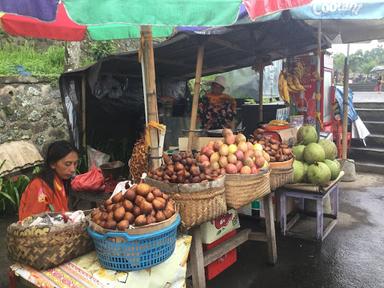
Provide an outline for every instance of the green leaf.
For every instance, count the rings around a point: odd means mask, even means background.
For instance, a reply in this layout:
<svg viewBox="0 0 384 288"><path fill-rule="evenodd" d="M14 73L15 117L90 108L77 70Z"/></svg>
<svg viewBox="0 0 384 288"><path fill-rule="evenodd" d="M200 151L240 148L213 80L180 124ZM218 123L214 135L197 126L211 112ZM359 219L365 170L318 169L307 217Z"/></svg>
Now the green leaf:
<svg viewBox="0 0 384 288"><path fill-rule="evenodd" d="M17 205L15 206L19 207L20 199L20 197L18 189L16 187L12 187L14 188L16 203Z"/></svg>
<svg viewBox="0 0 384 288"><path fill-rule="evenodd" d="M1 195L7 199L14 205L16 205L16 203L13 198L9 195L3 192L0 192L0 196Z"/></svg>

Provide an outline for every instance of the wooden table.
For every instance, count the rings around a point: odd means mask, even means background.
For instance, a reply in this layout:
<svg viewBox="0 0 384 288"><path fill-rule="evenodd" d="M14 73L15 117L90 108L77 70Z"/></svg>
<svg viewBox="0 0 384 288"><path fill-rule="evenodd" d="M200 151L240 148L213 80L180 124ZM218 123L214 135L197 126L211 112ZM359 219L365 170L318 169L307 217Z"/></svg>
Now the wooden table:
<svg viewBox="0 0 384 288"><path fill-rule="evenodd" d="M316 231L315 240L323 241L335 226L337 224L337 220L339 207L339 187L337 182L336 184L330 186L319 192L307 191L291 188L293 187L288 188L284 187L279 189L278 193L280 200L280 220L281 230L283 235L299 236L298 234L290 231L290 230L300 219L300 214L304 214L304 200L308 199L316 201ZM300 209L299 213L296 213L292 219L287 222L287 218L286 205L287 197L297 198L300 199ZM323 207L324 199L329 196L331 197L331 206L332 210L331 214L324 214ZM333 220L324 228L324 218L329 218Z"/></svg>
<svg viewBox="0 0 384 288"><path fill-rule="evenodd" d="M277 251L274 220L272 199L272 195L268 194L262 199L265 211L266 233L258 232L252 232L251 229L243 229L232 238L224 242L218 246L204 253L201 237L200 226L198 226L192 229L192 244L190 254L190 261L187 272L187 277L192 276L193 286L195 288L202 288L206 287L206 283L204 267L215 261L223 256L228 252L249 240L266 242L268 250L268 262L274 265L277 261Z"/></svg>

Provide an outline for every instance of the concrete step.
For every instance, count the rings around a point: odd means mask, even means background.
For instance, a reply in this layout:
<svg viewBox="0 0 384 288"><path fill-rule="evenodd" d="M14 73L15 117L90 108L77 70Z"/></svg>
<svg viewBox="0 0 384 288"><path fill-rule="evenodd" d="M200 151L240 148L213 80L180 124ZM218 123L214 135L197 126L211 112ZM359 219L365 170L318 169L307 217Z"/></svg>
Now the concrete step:
<svg viewBox="0 0 384 288"><path fill-rule="evenodd" d="M362 162L358 161L357 163L355 160L355 165L357 173L358 172L363 172L368 173L383 174L384 176L384 165L380 164L371 163L367 162Z"/></svg>
<svg viewBox="0 0 384 288"><path fill-rule="evenodd" d="M384 148L384 135L382 135L372 134L365 138L365 142L367 146L364 146L364 144L362 140L358 139L352 139L352 141L351 145L354 147L360 147L379 148Z"/></svg>
<svg viewBox="0 0 384 288"><path fill-rule="evenodd" d="M384 108L374 108L376 109L370 108L357 108L356 110L358 114L363 121L380 121L384 120Z"/></svg>
<svg viewBox="0 0 384 288"><path fill-rule="evenodd" d="M382 135L384 135L384 121L363 121L367 128L371 134Z"/></svg>
<svg viewBox="0 0 384 288"><path fill-rule="evenodd" d="M384 162L384 149L382 148L375 148L355 147L351 147L350 149L348 158L353 159L356 161L364 162L368 162L378 164L383 164Z"/></svg>
<svg viewBox="0 0 384 288"><path fill-rule="evenodd" d="M368 109L372 108L373 109L377 108L384 109L384 102L356 102L355 101L354 106L357 110L359 108ZM384 93L382 97L384 98Z"/></svg>
<svg viewBox="0 0 384 288"><path fill-rule="evenodd" d="M363 84L350 84L349 86L352 90L353 91L362 91L367 92L374 91L374 89L376 85L376 83L365 83Z"/></svg>

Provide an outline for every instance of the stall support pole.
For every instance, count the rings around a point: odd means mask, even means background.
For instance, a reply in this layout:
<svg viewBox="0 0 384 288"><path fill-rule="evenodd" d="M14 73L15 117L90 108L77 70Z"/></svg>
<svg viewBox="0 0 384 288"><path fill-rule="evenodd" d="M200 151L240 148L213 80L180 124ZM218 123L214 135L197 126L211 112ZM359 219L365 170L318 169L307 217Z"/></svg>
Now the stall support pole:
<svg viewBox="0 0 384 288"><path fill-rule="evenodd" d="M259 92L258 90L259 98L259 122L263 122L263 88L264 70L264 66L262 63L259 67L258 71L259 73Z"/></svg>
<svg viewBox="0 0 384 288"><path fill-rule="evenodd" d="M349 49L350 47L348 43L347 50L347 56L345 57L344 66L344 70L343 101L343 107L342 138L342 159L345 160L347 159L347 145L348 141L347 137L348 127L348 114L349 92L349 69L348 65Z"/></svg>
<svg viewBox="0 0 384 288"><path fill-rule="evenodd" d="M81 83L81 107L82 107L81 111L82 131L82 140L81 144L85 152L87 151L86 146L86 103L86 77L87 76L83 75Z"/></svg>
<svg viewBox="0 0 384 288"><path fill-rule="evenodd" d="M155 71L154 56L152 36L152 31L150 26L141 26L141 37L140 60L143 61L144 72L143 75L144 75L143 84L147 103L148 117L148 121L151 122L152 121L157 123L159 122L157 102L156 86L155 77ZM151 167L156 168L161 165L160 152L158 133L157 129L153 128L147 128L150 129L150 147Z"/></svg>
<svg viewBox="0 0 384 288"><path fill-rule="evenodd" d="M197 60L195 76L195 81L193 99L190 125L188 141L188 151L192 151L192 144L194 139L197 120L197 114L199 98L200 93L201 81L202 69L203 65L204 51L204 45L200 45L198 48L197 56Z"/></svg>
<svg viewBox="0 0 384 288"><path fill-rule="evenodd" d="M317 71L316 90L315 94L316 102L316 130L319 136L319 134L321 126L320 123L321 119L320 112L321 89L321 55L322 57L321 48L321 35L322 31L321 24L321 19L318 24L318 37L317 62Z"/></svg>

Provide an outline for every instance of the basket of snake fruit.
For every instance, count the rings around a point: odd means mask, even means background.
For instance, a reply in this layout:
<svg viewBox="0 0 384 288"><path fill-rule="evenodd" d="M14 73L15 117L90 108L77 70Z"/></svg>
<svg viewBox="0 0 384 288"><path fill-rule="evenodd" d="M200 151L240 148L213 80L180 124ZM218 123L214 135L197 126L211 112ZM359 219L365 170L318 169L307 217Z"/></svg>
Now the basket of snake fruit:
<svg viewBox="0 0 384 288"><path fill-rule="evenodd" d="M63 214L47 212L25 218L23 221L11 224L7 229L6 239L7 243L8 257L13 261L28 265L38 270L44 270L55 267L61 264L86 253L93 249L93 244L86 230L88 223L83 211L79 211L73 212L67 212Z"/></svg>
<svg viewBox="0 0 384 288"><path fill-rule="evenodd" d="M256 145L263 149L263 154L265 158L269 161L269 165L271 170L270 175L270 186L272 191L274 191L278 188L293 182L293 161L294 159L292 151L288 144L283 144L280 138L272 137L262 129L260 128L255 130L252 141L254 145Z"/></svg>

